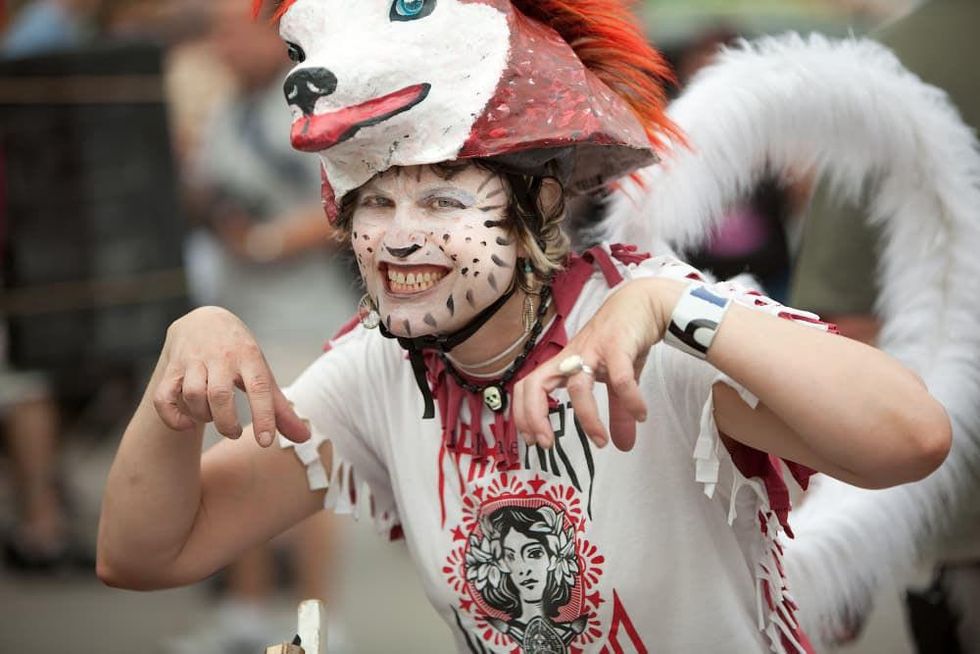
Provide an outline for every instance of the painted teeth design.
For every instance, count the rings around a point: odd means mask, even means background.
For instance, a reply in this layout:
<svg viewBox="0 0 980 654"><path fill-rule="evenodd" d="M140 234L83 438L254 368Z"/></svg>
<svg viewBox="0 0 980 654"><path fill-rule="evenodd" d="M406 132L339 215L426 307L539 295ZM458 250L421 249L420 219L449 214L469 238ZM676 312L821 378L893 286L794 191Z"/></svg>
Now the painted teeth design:
<svg viewBox="0 0 980 654"><path fill-rule="evenodd" d="M388 279L391 290L397 293L411 293L425 291L433 286L446 276L446 272L440 272L432 273L428 272L422 273L410 273L406 274L390 267L388 270Z"/></svg>

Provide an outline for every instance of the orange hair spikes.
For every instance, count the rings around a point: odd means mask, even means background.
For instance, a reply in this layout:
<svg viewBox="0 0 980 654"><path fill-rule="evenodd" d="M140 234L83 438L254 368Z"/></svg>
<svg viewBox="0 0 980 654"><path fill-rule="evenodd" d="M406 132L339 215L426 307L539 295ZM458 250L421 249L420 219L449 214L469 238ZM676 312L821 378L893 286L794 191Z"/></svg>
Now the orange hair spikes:
<svg viewBox="0 0 980 654"><path fill-rule="evenodd" d="M272 22L281 18L284 14L296 0L275 0L276 9L271 17ZM261 16L263 8L266 3L266 0L253 0L252 5L252 11L253 17L257 19Z"/></svg>
<svg viewBox="0 0 980 654"><path fill-rule="evenodd" d="M523 14L554 29L572 48L584 65L604 83L624 99L643 125L653 146L657 149L664 145L664 135L683 140L678 130L666 115L667 97L664 84L674 82L674 75L663 56L651 46L631 10L631 0L511 0L514 6Z"/></svg>

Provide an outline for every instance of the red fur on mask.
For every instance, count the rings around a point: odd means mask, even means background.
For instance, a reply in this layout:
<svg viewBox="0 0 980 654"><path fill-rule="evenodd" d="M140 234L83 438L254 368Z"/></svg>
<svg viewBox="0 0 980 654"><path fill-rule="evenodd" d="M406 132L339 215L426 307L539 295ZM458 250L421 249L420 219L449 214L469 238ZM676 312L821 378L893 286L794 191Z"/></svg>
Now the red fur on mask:
<svg viewBox="0 0 980 654"><path fill-rule="evenodd" d="M279 20L297 0L276 0L276 8L274 13L271 18L272 21ZM252 13L254 18L257 18L261 16L263 7L266 3L266 0L253 0L252 5Z"/></svg>

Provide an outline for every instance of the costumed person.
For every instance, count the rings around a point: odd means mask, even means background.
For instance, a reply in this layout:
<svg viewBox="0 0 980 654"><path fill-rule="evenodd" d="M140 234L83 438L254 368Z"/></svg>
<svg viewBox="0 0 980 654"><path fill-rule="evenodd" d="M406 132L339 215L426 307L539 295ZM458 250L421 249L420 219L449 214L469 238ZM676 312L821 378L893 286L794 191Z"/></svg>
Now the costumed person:
<svg viewBox="0 0 980 654"><path fill-rule="evenodd" d="M679 152L682 135L662 112L665 69L622 3L397 0L353 3L297 0L280 5L280 31L297 66L284 83L293 114L292 145L321 156L326 214L350 240L367 290L360 315L297 380L281 392L246 325L225 310L205 307L173 324L146 394L128 427L108 481L100 528L99 575L111 585L143 589L179 585L210 575L248 546L271 537L324 507L370 515L384 534L405 537L430 597L464 652L704 651L811 651L782 574L780 535L789 509L780 458L801 482L815 469L857 485L878 488L922 478L942 463L951 439L948 417L914 374L879 350L833 335L831 326L731 283L712 284L668 253L649 258L631 247L604 245L574 256L561 227L564 195L611 183ZM254 424L243 428L230 408L236 384L249 396ZM213 420L229 439L200 456L202 424Z"/></svg>

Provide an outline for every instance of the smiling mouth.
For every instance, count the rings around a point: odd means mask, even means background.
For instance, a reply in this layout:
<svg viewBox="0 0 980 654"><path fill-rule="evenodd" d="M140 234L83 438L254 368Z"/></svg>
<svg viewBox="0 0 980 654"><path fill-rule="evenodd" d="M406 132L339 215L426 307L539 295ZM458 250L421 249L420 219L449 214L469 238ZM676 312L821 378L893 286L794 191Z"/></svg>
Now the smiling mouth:
<svg viewBox="0 0 980 654"><path fill-rule="evenodd" d="M293 122L291 133L291 142L295 149L307 152L318 152L329 148L351 138L362 128L378 124L412 108L425 99L431 87L427 82L404 88L390 94L371 99L360 104L317 115L305 115Z"/></svg>
<svg viewBox="0 0 980 654"><path fill-rule="evenodd" d="M400 296L409 296L423 293L433 288L444 278L449 274L449 270L442 267L429 265L421 266L410 266L390 264L382 264L381 271L384 278L386 287L389 293Z"/></svg>

